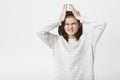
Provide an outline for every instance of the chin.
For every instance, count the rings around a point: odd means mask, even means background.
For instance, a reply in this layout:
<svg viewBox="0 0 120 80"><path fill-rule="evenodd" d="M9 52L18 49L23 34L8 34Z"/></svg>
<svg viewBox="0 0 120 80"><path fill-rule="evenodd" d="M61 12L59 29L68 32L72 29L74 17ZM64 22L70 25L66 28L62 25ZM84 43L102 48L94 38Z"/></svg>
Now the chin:
<svg viewBox="0 0 120 80"><path fill-rule="evenodd" d="M67 35L73 36L76 34L74 33L70 33Z"/></svg>

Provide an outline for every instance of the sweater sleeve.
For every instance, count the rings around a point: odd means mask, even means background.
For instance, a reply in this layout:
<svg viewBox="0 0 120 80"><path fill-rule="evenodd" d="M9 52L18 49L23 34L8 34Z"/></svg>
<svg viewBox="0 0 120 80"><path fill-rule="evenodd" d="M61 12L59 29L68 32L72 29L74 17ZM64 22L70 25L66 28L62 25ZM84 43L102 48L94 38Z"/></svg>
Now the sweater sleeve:
<svg viewBox="0 0 120 80"><path fill-rule="evenodd" d="M101 36L106 26L106 22L102 20L94 18L90 18L85 16L81 16L83 17L80 17L81 23L88 25L90 27L92 27L92 33L91 31L92 35L92 42L93 44L97 44L97 43Z"/></svg>
<svg viewBox="0 0 120 80"><path fill-rule="evenodd" d="M40 29L36 31L36 33L38 36L48 47L53 48L54 43L57 38L57 35L51 33L49 32L60 25L60 21L56 21L51 24L47 26L45 26L45 27Z"/></svg>

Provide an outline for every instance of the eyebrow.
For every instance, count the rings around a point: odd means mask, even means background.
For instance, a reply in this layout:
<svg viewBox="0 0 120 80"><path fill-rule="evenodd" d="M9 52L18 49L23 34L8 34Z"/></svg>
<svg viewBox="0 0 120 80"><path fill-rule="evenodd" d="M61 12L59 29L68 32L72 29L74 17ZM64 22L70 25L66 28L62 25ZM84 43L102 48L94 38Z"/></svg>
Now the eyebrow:
<svg viewBox="0 0 120 80"><path fill-rule="evenodd" d="M75 22L71 23L74 24L78 24Z"/></svg>
<svg viewBox="0 0 120 80"><path fill-rule="evenodd" d="M78 24L76 22L72 22L71 24ZM64 24L68 24L70 23L66 23Z"/></svg>

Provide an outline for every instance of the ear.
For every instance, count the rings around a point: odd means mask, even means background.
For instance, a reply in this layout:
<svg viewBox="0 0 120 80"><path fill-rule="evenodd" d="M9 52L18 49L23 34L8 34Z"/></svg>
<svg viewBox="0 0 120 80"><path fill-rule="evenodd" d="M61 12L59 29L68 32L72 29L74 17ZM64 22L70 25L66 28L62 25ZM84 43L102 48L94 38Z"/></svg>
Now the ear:
<svg viewBox="0 0 120 80"><path fill-rule="evenodd" d="M81 28L82 24L83 23L79 23L79 28Z"/></svg>

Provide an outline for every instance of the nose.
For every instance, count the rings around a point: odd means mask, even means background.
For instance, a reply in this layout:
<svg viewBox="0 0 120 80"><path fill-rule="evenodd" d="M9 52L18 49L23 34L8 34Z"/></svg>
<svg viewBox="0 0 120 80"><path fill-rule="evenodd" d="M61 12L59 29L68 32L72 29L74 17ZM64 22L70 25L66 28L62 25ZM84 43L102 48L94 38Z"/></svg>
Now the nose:
<svg viewBox="0 0 120 80"><path fill-rule="evenodd" d="M74 27L71 25L69 25L69 28L72 29Z"/></svg>

